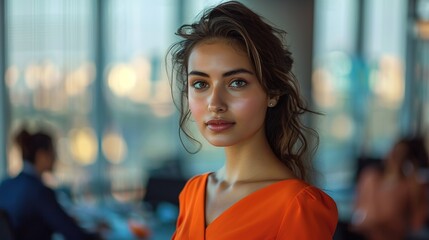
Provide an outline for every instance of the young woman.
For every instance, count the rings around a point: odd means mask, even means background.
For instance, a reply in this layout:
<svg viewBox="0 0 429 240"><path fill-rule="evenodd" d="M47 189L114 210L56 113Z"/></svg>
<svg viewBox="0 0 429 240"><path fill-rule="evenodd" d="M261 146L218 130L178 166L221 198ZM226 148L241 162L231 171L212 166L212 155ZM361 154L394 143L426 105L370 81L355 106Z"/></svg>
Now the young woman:
<svg viewBox="0 0 429 240"><path fill-rule="evenodd" d="M251 239L332 239L337 223L337 209L333 200L323 192L305 182L306 169L303 163L303 157L307 149L306 130L299 118L301 114L307 112L297 89L297 83L291 71L293 61L290 53L281 41L283 32L267 24L255 13L239 2L232 1L221 4L205 12L198 22L180 27L177 33L183 40L172 46L173 70L177 72L175 80L181 94L181 101L179 105L181 109L180 125L187 135L184 125L191 115L198 126L200 132L212 145L224 148L226 156L225 165L217 171L196 176L190 180L180 194L180 211L173 239L211 239L222 240Z"/></svg>

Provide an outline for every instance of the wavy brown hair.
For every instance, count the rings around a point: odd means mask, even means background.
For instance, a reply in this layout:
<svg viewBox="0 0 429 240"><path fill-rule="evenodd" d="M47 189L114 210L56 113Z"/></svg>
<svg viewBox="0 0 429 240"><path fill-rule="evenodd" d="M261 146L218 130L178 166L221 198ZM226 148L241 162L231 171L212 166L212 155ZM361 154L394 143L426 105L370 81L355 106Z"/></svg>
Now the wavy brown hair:
<svg viewBox="0 0 429 240"><path fill-rule="evenodd" d="M172 76L171 80L172 94L177 90L173 88L177 86L180 96L175 102L180 111L180 131L192 140L196 141L186 128L186 123L190 116L187 97L188 86L187 79L187 70L189 56L195 45L203 41L217 39L225 39L240 46L245 50L255 69L257 78L262 87L270 97L279 97L277 105L267 110L265 121L266 136L271 147L276 156L302 179L306 179L305 155L309 148L308 133L315 137L317 148L318 137L317 132L305 126L301 121L300 116L307 112L313 112L307 109L299 92L297 80L291 70L293 62L290 52L284 42L285 32L265 22L263 18L239 2L230 1L204 11L198 22L182 25L175 33L183 39L176 43L169 49L172 59Z"/></svg>

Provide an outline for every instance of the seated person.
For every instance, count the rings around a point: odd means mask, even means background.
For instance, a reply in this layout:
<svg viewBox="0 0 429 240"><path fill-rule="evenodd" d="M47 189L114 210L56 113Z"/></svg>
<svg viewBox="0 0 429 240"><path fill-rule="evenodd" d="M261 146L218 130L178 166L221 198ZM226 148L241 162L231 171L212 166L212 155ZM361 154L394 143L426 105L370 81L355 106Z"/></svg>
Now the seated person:
<svg viewBox="0 0 429 240"><path fill-rule="evenodd" d="M393 147L383 162L383 166L379 168L373 167L366 168L362 173L359 179L356 198L352 220L352 229L357 232L363 234L368 240L399 240L406 239L407 235L422 228L427 215L427 199L422 183L419 179L419 168L427 165L428 159L427 153L422 139L409 139L405 138L398 141Z"/></svg>
<svg viewBox="0 0 429 240"><path fill-rule="evenodd" d="M76 222L65 212L56 199L54 191L43 184L41 177L42 173L48 171L52 171L56 155L55 150L51 136L42 132L31 134L23 129L15 138L21 149L24 164L22 172L16 177L3 181L0 185L0 209L5 210L9 217L15 238L18 240L51 239L54 232L62 235L66 240L72 240L99 239L98 235L88 233L78 226Z"/></svg>

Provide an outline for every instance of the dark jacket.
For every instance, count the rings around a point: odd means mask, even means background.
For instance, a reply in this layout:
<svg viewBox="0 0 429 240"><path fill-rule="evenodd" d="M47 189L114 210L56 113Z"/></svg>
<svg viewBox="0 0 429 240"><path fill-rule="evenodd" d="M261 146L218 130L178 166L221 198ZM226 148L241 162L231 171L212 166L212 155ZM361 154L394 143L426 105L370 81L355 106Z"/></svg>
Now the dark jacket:
<svg viewBox="0 0 429 240"><path fill-rule="evenodd" d="M65 239L70 240L92 239L94 236L87 233L77 225L75 221L66 213L56 199L54 191L44 185L40 179L35 175L22 172L17 177L3 181L0 185L0 209L4 209L9 216L16 240L35 240L33 239L47 240L51 239L54 232L60 233Z"/></svg>

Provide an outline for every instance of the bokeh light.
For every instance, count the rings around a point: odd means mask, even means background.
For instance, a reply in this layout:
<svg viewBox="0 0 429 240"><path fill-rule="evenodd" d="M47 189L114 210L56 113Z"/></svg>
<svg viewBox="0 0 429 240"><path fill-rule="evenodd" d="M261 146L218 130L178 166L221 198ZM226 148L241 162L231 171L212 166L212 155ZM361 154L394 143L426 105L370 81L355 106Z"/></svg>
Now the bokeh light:
<svg viewBox="0 0 429 240"><path fill-rule="evenodd" d="M86 127L84 128L76 129L72 129L69 134L71 139L70 144L70 149L72 154L77 161L79 163L83 165L88 165L94 163L96 159L97 155L97 142L96 137L94 132L92 128Z"/></svg>
<svg viewBox="0 0 429 240"><path fill-rule="evenodd" d="M399 59L393 56L385 55L380 58L379 65L379 69L373 69L370 74L370 87L373 93L388 107L398 107L402 101L404 97L405 90L404 73L404 69L403 65Z"/></svg>
<svg viewBox="0 0 429 240"><path fill-rule="evenodd" d="M115 164L118 164L122 162L127 154L127 145L124 139L119 133L115 132L110 132L104 136L102 144L102 149L105 156L108 161Z"/></svg>
<svg viewBox="0 0 429 240"><path fill-rule="evenodd" d="M135 86L137 81L137 77L136 73L133 68L128 65L124 64L116 64L110 71L108 75L108 85L110 89L114 94L118 96L123 97L127 96Z"/></svg>
<svg viewBox="0 0 429 240"><path fill-rule="evenodd" d="M66 75L65 84L65 90L68 96L74 96L79 95L84 93L88 87L93 81L95 77L95 68L94 64L87 62L85 62L76 69L72 71Z"/></svg>
<svg viewBox="0 0 429 240"><path fill-rule="evenodd" d="M169 82L166 80L161 80L157 82L156 87L155 95L153 99L151 106L152 111L156 117L167 117L171 115L175 112L175 109L172 103L171 93L170 88Z"/></svg>
<svg viewBox="0 0 429 240"><path fill-rule="evenodd" d="M10 88L11 88L15 85L18 80L20 76L19 70L17 66L16 65L12 65L8 67L6 71L5 76L6 85Z"/></svg>
<svg viewBox="0 0 429 240"><path fill-rule="evenodd" d="M418 36L424 39L428 40L429 38L429 20L425 21L420 21L416 23L415 28L416 31Z"/></svg>
<svg viewBox="0 0 429 240"><path fill-rule="evenodd" d="M41 70L39 66L35 64L31 64L29 65L28 65L25 71L25 82L27 87L32 90L38 87L39 83L40 76L41 74Z"/></svg>
<svg viewBox="0 0 429 240"><path fill-rule="evenodd" d="M50 61L45 61L39 68L40 72L39 79L40 86L44 88L45 89L49 90L56 86L60 83L61 79L61 75L60 71L56 65L55 65Z"/></svg>
<svg viewBox="0 0 429 240"><path fill-rule="evenodd" d="M333 77L331 73L324 68L319 68L314 71L312 76L313 90L312 88L314 100L316 104L324 108L332 108L336 106L337 100L337 96L335 93L335 88L333 82Z"/></svg>
<svg viewBox="0 0 429 240"><path fill-rule="evenodd" d="M354 124L352 120L349 115L344 114L340 114L336 116L335 116L332 121L330 127L332 135L339 140L345 140L349 139L353 136L354 130Z"/></svg>
<svg viewBox="0 0 429 240"><path fill-rule="evenodd" d="M128 96L132 101L139 103L146 103L150 101L151 97L152 83L150 78L151 76L151 65L149 61L145 58L142 57L138 57L132 60L131 65L135 72L137 77L137 81L134 88L130 92Z"/></svg>

